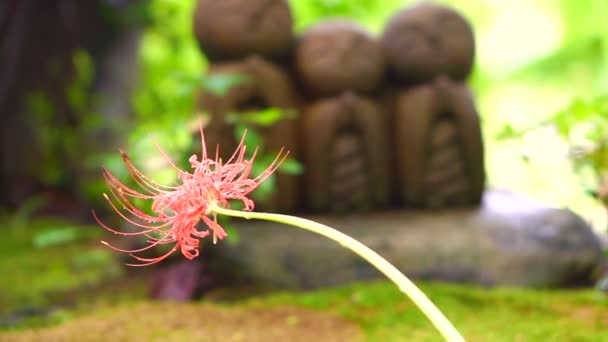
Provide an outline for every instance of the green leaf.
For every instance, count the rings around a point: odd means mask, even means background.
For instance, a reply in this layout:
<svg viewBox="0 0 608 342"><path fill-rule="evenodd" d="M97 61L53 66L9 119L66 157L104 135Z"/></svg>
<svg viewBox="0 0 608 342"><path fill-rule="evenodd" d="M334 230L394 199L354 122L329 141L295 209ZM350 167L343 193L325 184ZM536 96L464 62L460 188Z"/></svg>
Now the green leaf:
<svg viewBox="0 0 608 342"><path fill-rule="evenodd" d="M111 252L105 249L94 249L89 251L75 255L72 260L74 266L78 269L86 269L92 267L102 267L111 264L113 257Z"/></svg>
<svg viewBox="0 0 608 342"><path fill-rule="evenodd" d="M236 126L234 132L236 141L240 141L245 135L244 143L247 148L247 156L251 156L256 149L260 150L263 149L263 139L261 135L255 130L241 124Z"/></svg>
<svg viewBox="0 0 608 342"><path fill-rule="evenodd" d="M577 39L563 44L558 49L547 56L531 60L509 74L508 78L511 80L523 80L546 79L547 75L554 75L555 78L563 77L568 74L568 70L574 69L578 63L585 64L590 69L598 73L602 65L603 52L601 46L601 42L594 33L594 36L580 37Z"/></svg>
<svg viewBox="0 0 608 342"><path fill-rule="evenodd" d="M495 137L496 140L508 140L512 139L521 138L522 134L522 132L515 130L512 125L506 124L508 125L503 126L501 130Z"/></svg>
<svg viewBox="0 0 608 342"><path fill-rule="evenodd" d="M75 69L76 77L65 89L66 100L73 109L79 111L86 111L91 98L89 91L89 88L93 80L94 72L94 65L88 52L82 49L76 51L73 57L73 62Z"/></svg>
<svg viewBox="0 0 608 342"><path fill-rule="evenodd" d="M233 225L231 217L227 216L219 215L218 218L218 222L223 229L225 230L228 235L228 237L226 241L230 244L234 244L238 243L240 239L240 235L238 230ZM232 206L231 202L231 208L237 210L241 210Z"/></svg>
<svg viewBox="0 0 608 342"><path fill-rule="evenodd" d="M214 94L215 95L222 96L226 95L229 90L234 87L241 84L246 82L250 79L244 75L238 74L217 74L213 75L208 75L200 80L200 85L206 90Z"/></svg>
<svg viewBox="0 0 608 342"><path fill-rule="evenodd" d="M272 107L261 110L238 112L229 113L226 118L226 121L230 123L245 124L267 127L271 126L279 121L286 119L291 119L297 116L295 111L291 110L286 110Z"/></svg>
<svg viewBox="0 0 608 342"><path fill-rule="evenodd" d="M41 248L60 245L69 243L75 241L77 238L77 233L76 229L72 227L66 228L56 228L45 231L34 236L33 241L33 245L37 248Z"/></svg>
<svg viewBox="0 0 608 342"><path fill-rule="evenodd" d="M296 159L290 157L290 158L286 159L281 165L278 171L285 174L294 175L298 175L302 174L304 170L304 166L298 161Z"/></svg>
<svg viewBox="0 0 608 342"><path fill-rule="evenodd" d="M74 53L73 60L74 66L76 70L76 74L78 82L82 85L86 85L90 84L93 80L94 76L94 69L95 71L94 63L90 55L87 51L83 49L79 49Z"/></svg>
<svg viewBox="0 0 608 342"><path fill-rule="evenodd" d="M268 177L264 182L260 183L256 190L253 192L253 196L254 196L256 200L263 201L269 199L270 195L275 191L276 187L276 176L273 174Z"/></svg>
<svg viewBox="0 0 608 342"><path fill-rule="evenodd" d="M26 103L27 107L31 114L35 115L36 119L39 120L38 124L47 124L47 121L51 119L55 109L49 98L47 94L41 91L34 91L26 95Z"/></svg>
<svg viewBox="0 0 608 342"><path fill-rule="evenodd" d="M243 210L245 206L242 201L236 200L230 200L230 202L229 204L231 209L236 210Z"/></svg>

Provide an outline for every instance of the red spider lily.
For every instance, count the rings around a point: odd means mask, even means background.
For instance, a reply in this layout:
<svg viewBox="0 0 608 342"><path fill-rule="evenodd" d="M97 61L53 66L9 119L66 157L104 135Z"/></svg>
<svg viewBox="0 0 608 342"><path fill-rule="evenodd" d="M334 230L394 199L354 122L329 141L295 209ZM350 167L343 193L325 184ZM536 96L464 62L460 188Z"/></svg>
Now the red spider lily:
<svg viewBox="0 0 608 342"><path fill-rule="evenodd" d="M179 248L186 258L193 259L199 255L199 239L207 236L212 233L214 242L227 236L226 232L217 222L217 216L210 208L214 205L222 207L229 207L229 200L239 200L245 205L243 210L250 211L254 209L254 202L247 197L279 167L289 154L281 150L271 164L257 177L251 178L250 173L256 153L248 160L245 159L244 135L232 156L224 164L217 154L215 159L208 159L203 131L201 127L202 156L199 162L197 155L192 155L189 160L193 171L189 173L177 167L156 143L157 149L178 174L179 184L171 186L161 184L148 177L135 167L124 150L120 152L131 177L141 190L136 190L124 184L104 168L103 174L110 190L111 197L104 195L114 210L124 219L142 230L135 232L122 232L105 225L93 211L93 216L102 227L116 234L125 235L142 235L147 237L148 246L139 249L129 250L117 248L104 241L102 243L118 251L125 252L143 263L127 265L134 266L146 266L164 260ZM155 258L145 258L132 254L145 251L162 244L174 244L173 248L163 255ZM136 207L132 202L133 198L152 200L152 214L147 214ZM197 227L202 220L204 227Z"/></svg>

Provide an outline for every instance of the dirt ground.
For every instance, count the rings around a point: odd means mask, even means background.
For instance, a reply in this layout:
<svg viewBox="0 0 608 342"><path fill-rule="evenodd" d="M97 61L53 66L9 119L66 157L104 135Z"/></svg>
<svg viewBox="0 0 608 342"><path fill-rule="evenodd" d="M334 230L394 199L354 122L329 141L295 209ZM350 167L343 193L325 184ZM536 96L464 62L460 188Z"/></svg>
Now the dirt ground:
<svg viewBox="0 0 608 342"><path fill-rule="evenodd" d="M228 341L262 341L267 342L278 341L301 342L318 341L336 342L345 341L356 341L361 339L361 333L355 324L338 317L316 311L290 307L254 308L223 307L209 304L189 304L173 302L153 302L105 309L97 313L73 320L57 326L25 331L0 334L0 341Z"/></svg>

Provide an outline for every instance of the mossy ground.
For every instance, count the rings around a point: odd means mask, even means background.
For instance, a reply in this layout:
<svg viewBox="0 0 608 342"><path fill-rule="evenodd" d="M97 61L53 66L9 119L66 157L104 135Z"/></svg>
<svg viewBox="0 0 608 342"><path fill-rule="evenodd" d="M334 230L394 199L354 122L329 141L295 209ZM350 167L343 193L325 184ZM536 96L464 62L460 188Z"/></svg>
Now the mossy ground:
<svg viewBox="0 0 608 342"><path fill-rule="evenodd" d="M0 219L4 226L0 227L3 234L0 244L0 272L2 280L0 284L0 316L22 309L36 310L57 301L58 297L73 290L97 285L107 280L119 277L122 273L122 269L110 252L99 244L99 237L104 233L97 228L53 219L44 219L21 221L2 215Z"/></svg>
<svg viewBox="0 0 608 342"><path fill-rule="evenodd" d="M486 289L470 286L443 284L422 284L421 287L470 341L608 341L608 297L593 290L561 290L557 291L517 289ZM273 295L262 299L257 299L260 303L275 304L289 303L336 313L358 324L363 330L367 341L436 341L440 339L428 321L393 285L386 282L370 283L354 284L346 287L303 294L286 293Z"/></svg>
<svg viewBox="0 0 608 342"><path fill-rule="evenodd" d="M129 340L157 340L171 337L181 340L294 340L319 336L322 340L349 341L360 335L367 341L440 341L440 337L427 320L394 286L386 282L360 283L337 288L306 292L278 292L229 301L221 299L235 297L229 288L209 294L202 301L194 303L171 303L145 300L146 277L126 273L112 254L98 245L99 234L95 228L45 220L27 223L27 229L9 227L0 243L0 320L3 324L0 340L78 340L84 336L89 340L105 340L110 336L121 336ZM421 284L423 289L470 341L608 341L608 297L591 289L565 290L487 289L471 286L440 284ZM50 244L40 244L40 237L49 232L69 229L79 232L68 239L56 239Z"/></svg>

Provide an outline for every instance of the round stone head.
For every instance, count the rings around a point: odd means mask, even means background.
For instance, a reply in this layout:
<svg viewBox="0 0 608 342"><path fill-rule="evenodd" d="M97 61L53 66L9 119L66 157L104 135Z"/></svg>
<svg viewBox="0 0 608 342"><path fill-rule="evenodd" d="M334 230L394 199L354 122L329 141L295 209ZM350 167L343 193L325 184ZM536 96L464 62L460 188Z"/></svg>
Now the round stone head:
<svg viewBox="0 0 608 342"><path fill-rule="evenodd" d="M240 59L252 54L256 54L268 58L281 57L288 54L293 42L293 19L287 1L283 0L198 0L195 12L194 27L195 35L201 48L207 57L213 61L230 60Z"/></svg>
<svg viewBox="0 0 608 342"><path fill-rule="evenodd" d="M368 93L376 91L383 81L384 61L380 44L358 25L350 21L339 19L333 19L320 22L303 33L296 46L295 56L298 75L309 93L322 96L333 96L345 91L353 91L363 93Z"/></svg>
<svg viewBox="0 0 608 342"><path fill-rule="evenodd" d="M382 37L382 43L390 74L394 78L402 82L413 83L428 82L439 75L445 75L454 80L464 80L469 74L473 64L475 49L473 32L467 21L459 14L451 8L441 5L430 3L422 3L399 12L391 18L386 27Z"/></svg>

